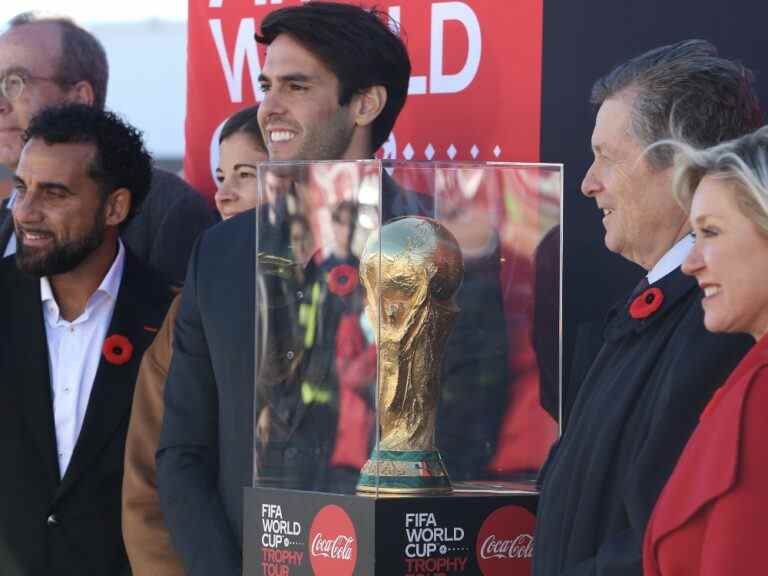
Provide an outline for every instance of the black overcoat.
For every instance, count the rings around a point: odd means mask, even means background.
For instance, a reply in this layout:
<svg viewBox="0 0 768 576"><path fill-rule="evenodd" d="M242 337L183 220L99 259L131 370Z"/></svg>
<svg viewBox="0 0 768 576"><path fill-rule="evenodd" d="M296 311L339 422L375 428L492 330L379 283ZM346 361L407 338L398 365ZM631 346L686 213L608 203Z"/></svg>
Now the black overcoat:
<svg viewBox="0 0 768 576"><path fill-rule="evenodd" d="M565 434L553 448L541 474L542 488L535 539L534 576L641 576L641 546L645 527L655 502L710 396L723 382L753 342L748 336L710 334L704 329L700 290L694 280L677 269L654 284L665 295L660 309L641 321L630 317L626 303L613 307L603 332L604 341L581 386Z"/></svg>

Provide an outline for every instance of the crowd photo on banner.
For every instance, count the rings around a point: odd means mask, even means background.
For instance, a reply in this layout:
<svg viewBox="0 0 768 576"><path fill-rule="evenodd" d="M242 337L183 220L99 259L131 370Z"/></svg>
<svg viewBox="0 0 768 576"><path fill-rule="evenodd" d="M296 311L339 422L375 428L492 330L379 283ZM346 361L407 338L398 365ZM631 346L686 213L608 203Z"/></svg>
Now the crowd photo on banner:
<svg viewBox="0 0 768 576"><path fill-rule="evenodd" d="M611 64L589 78L580 104L558 101L558 109L589 105L591 130L577 135L591 162L584 172L568 165L570 151L541 163L547 120L547 18L554 8L533 0L514 10L490 0L422 3L314 0L229 3L188 0L185 157L173 166L161 161L143 130L106 96L122 88L102 39L65 14L24 11L0 25L0 462L0 576L232 576L308 574L449 574L563 576L744 576L768 574L760 549L768 534L768 461L760 454L768 400L768 142L753 54L726 55L712 41L686 35L617 49ZM564 259L583 243L584 222L568 221L574 201L590 207L601 241L594 255L637 270L639 282L600 310L584 306L562 275L590 273L589 284L624 286L626 278L592 274L591 263ZM398 513L398 526L359 519L365 502Z"/></svg>

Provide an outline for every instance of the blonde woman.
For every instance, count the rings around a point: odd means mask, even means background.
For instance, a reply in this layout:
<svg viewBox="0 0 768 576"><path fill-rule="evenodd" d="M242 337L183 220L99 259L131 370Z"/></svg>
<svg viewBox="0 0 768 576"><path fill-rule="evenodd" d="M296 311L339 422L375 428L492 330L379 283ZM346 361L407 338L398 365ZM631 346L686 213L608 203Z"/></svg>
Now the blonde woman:
<svg viewBox="0 0 768 576"><path fill-rule="evenodd" d="M697 575L718 576L766 574L763 546L768 534L768 467L764 440L768 435L768 277L768 125L753 134L701 151L679 144L675 192L680 202L688 208L696 243L683 265L683 272L695 277L701 287L705 327L712 332L747 333L757 342L710 401L656 505L646 531L643 559L645 576L678 576Z"/></svg>

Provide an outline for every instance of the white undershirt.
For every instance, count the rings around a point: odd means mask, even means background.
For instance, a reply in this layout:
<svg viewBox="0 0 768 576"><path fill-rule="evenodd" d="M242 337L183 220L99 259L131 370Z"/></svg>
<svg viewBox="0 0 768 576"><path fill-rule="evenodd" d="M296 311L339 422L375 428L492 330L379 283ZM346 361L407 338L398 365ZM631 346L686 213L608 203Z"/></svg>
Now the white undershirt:
<svg viewBox="0 0 768 576"><path fill-rule="evenodd" d="M653 284L682 265L694 245L694 239L691 234L687 234L671 248L665 254L648 273L647 277L649 284Z"/></svg>
<svg viewBox="0 0 768 576"><path fill-rule="evenodd" d="M125 252L122 242L118 240L119 244L117 256L98 288L89 298L83 313L71 323L62 318L47 277L42 277L40 283L49 357L55 428L60 475L63 477L71 459L84 419L96 374L102 354L102 348L113 312L124 269Z"/></svg>

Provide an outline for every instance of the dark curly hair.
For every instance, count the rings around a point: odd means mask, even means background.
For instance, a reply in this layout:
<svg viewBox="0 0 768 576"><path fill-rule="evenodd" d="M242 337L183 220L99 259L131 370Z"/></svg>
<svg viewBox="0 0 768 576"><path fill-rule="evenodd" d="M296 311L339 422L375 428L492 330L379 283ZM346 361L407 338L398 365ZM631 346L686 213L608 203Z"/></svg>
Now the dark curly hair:
<svg viewBox="0 0 768 576"><path fill-rule="evenodd" d="M48 144L83 143L94 145L96 152L87 173L98 185L105 200L115 189L126 188L131 192L131 206L128 216L120 227L125 226L140 208L149 191L152 177L152 160L144 145L141 132L124 121L114 113L78 103L45 109L33 118L24 135L25 142L37 138Z"/></svg>
<svg viewBox="0 0 768 576"><path fill-rule="evenodd" d="M259 44L270 45L279 34L288 34L319 59L334 73L340 85L339 106L346 106L354 95L372 86L381 85L386 88L387 98L384 108L372 124L371 144L374 151L386 141L406 100L411 70L411 65L407 50L402 40L392 29L397 27L386 13L376 9L332 2L312 1L301 5L282 8L268 14L261 23L261 32L254 37Z"/></svg>

